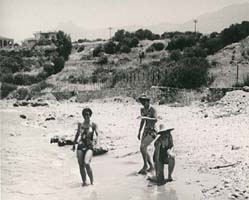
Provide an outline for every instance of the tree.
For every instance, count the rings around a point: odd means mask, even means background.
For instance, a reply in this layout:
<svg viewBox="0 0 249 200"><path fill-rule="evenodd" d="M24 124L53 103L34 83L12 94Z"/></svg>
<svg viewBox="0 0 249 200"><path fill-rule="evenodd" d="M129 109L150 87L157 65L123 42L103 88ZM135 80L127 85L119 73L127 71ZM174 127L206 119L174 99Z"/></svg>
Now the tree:
<svg viewBox="0 0 249 200"><path fill-rule="evenodd" d="M116 53L116 44L114 42L110 41L106 43L105 43L103 48L105 53L109 54L113 54Z"/></svg>
<svg viewBox="0 0 249 200"><path fill-rule="evenodd" d="M57 38L54 42L57 47L57 51L60 57L61 56L65 59L63 60L68 60L70 53L71 55L72 45L70 36L66 34L62 31L58 31L57 34Z"/></svg>
<svg viewBox="0 0 249 200"><path fill-rule="evenodd" d="M171 69L171 70L168 74L163 81L163 85L171 87L186 88L198 88L202 86L202 85L206 85L208 81L208 69L210 66L208 62L205 58L200 58L192 57L190 58L184 58L177 62L175 67Z"/></svg>

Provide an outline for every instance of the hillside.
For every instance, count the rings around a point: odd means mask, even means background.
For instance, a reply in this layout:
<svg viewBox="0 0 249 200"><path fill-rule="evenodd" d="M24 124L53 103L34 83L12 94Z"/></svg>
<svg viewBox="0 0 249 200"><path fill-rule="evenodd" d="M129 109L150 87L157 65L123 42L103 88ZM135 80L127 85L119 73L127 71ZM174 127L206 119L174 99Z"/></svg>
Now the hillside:
<svg viewBox="0 0 249 200"><path fill-rule="evenodd" d="M249 37L248 37L240 42L231 44L227 46L215 54L211 56L208 56L208 60L212 63L216 63L214 67L210 69L210 73L214 75L215 79L211 86L212 87L231 87L236 84L237 70L237 65L239 66L238 81L240 84L248 75L249 77Z"/></svg>
<svg viewBox="0 0 249 200"><path fill-rule="evenodd" d="M139 47L133 48L131 53L123 54L106 55L108 59L108 65L97 65L98 57L93 59L92 54L93 47L100 43L95 43L83 44L86 46L83 52L77 52L77 49L74 49L69 59L66 63L64 69L60 72L48 78L46 82L57 86L55 90L59 91L70 90L76 91L101 89L106 84L98 83L92 84L91 77L95 70L100 68L116 70L124 70L128 71L138 69L143 69L144 66L151 66L159 64L159 68L165 65L160 60L168 57L168 52L164 50L157 52L148 52L140 65L138 55L141 50L145 50L154 42L145 40L139 42ZM231 87L235 85L236 81L237 62L239 65L239 84L249 75L249 53L248 55L249 47L249 37L248 37L240 42L237 42L227 46L213 55L206 57L212 66L209 71L212 76L214 76L214 81L210 87L220 88L221 87ZM157 40L157 41L166 42L163 40ZM90 80L87 83L83 80Z"/></svg>

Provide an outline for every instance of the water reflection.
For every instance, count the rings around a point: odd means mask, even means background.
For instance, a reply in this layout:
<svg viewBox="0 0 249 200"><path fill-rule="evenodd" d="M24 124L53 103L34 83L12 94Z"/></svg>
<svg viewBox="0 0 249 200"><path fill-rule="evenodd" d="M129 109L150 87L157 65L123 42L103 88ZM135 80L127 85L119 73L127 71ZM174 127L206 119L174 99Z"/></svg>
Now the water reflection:
<svg viewBox="0 0 249 200"><path fill-rule="evenodd" d="M160 186L162 187L157 187L157 198L155 199L160 200L176 200L178 199L177 196L175 189L171 188L167 188L166 186Z"/></svg>

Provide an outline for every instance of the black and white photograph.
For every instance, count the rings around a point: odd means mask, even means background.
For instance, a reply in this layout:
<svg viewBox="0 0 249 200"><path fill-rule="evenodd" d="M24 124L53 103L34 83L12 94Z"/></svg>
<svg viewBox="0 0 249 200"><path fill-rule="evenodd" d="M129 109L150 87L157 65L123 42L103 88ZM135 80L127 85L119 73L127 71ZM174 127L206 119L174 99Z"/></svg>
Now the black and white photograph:
<svg viewBox="0 0 249 200"><path fill-rule="evenodd" d="M0 151L1 157L0 172L1 183L0 200L245 200L249 199L249 0L81 0L0 0Z"/></svg>

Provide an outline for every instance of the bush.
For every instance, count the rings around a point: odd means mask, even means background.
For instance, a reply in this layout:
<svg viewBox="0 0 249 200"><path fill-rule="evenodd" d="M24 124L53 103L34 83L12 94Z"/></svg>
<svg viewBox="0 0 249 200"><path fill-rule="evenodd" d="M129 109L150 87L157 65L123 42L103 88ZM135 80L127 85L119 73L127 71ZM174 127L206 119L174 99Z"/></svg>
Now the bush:
<svg viewBox="0 0 249 200"><path fill-rule="evenodd" d="M164 49L165 47L165 45L163 43L159 42L155 43L154 42L151 46L157 51L160 51Z"/></svg>
<svg viewBox="0 0 249 200"><path fill-rule="evenodd" d="M125 45L121 45L120 50L119 51L123 53L130 53L131 52L131 48L129 46Z"/></svg>
<svg viewBox="0 0 249 200"><path fill-rule="evenodd" d="M83 45L79 47L77 51L77 52L81 52L84 51L85 47L84 45Z"/></svg>
<svg viewBox="0 0 249 200"><path fill-rule="evenodd" d="M54 73L54 66L50 64L45 64L43 67L44 72L46 72L46 74L50 75ZM46 78L46 77L45 76L45 78Z"/></svg>
<svg viewBox="0 0 249 200"><path fill-rule="evenodd" d="M2 74L1 79L2 82L11 83L15 82L14 81L13 74L9 73L5 74Z"/></svg>
<svg viewBox="0 0 249 200"><path fill-rule="evenodd" d="M135 36L140 40L144 40L146 39L150 40L154 40L155 36L154 35L151 31L147 29L143 30L144 29L140 29L135 32Z"/></svg>
<svg viewBox="0 0 249 200"><path fill-rule="evenodd" d="M53 59L54 67L54 73L57 73L61 71L64 67L65 61L63 57L62 56L60 57L56 57Z"/></svg>
<svg viewBox="0 0 249 200"><path fill-rule="evenodd" d="M16 85L3 82L2 81L1 88L1 99L7 97L9 93L17 89L17 86Z"/></svg>
<svg viewBox="0 0 249 200"><path fill-rule="evenodd" d="M0 54L0 72L3 73L14 73L20 71L22 68L23 70L24 65L22 57L18 55L14 55L14 56L9 55L1 56Z"/></svg>
<svg viewBox="0 0 249 200"><path fill-rule="evenodd" d="M93 53L93 57L95 57L99 56L102 51L103 53L103 50L102 45L98 45L98 46L94 48Z"/></svg>
<svg viewBox="0 0 249 200"><path fill-rule="evenodd" d="M16 97L19 101L20 100L28 99L30 96L29 90L26 88L19 88L16 92Z"/></svg>
<svg viewBox="0 0 249 200"><path fill-rule="evenodd" d="M165 78L162 83L165 86L181 88L198 88L204 85L207 85L209 79L208 76L208 68L210 67L208 61L204 58L200 58L192 57L190 58L185 58L177 62L175 67L169 72Z"/></svg>
<svg viewBox="0 0 249 200"><path fill-rule="evenodd" d="M181 51L179 50L175 50L171 51L171 52L169 57L171 61L179 61L182 57Z"/></svg>
<svg viewBox="0 0 249 200"><path fill-rule="evenodd" d="M106 56L103 56L99 57L99 58L97 62L97 64L104 65L108 63L108 58Z"/></svg>
<svg viewBox="0 0 249 200"><path fill-rule="evenodd" d="M49 74L45 71L41 72L37 75L37 78L38 82L45 80L50 74Z"/></svg>
<svg viewBox="0 0 249 200"><path fill-rule="evenodd" d="M105 43L103 48L104 52L108 54L112 54L116 53L116 44L114 42L110 41L106 43Z"/></svg>
<svg viewBox="0 0 249 200"><path fill-rule="evenodd" d="M14 76L14 78L13 83L17 85L29 85L39 82L39 81L36 76L25 74L18 74Z"/></svg>
<svg viewBox="0 0 249 200"><path fill-rule="evenodd" d="M183 52L183 56L188 57L206 57L207 55L207 50L204 49L196 46L192 47L189 47L185 48Z"/></svg>
<svg viewBox="0 0 249 200"><path fill-rule="evenodd" d="M177 38L174 38L169 42L167 47L165 48L168 50L173 50L177 49L182 50L186 47L190 47L195 45L196 43L195 37L191 35L192 36L188 36L184 35L185 36L181 36Z"/></svg>

